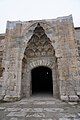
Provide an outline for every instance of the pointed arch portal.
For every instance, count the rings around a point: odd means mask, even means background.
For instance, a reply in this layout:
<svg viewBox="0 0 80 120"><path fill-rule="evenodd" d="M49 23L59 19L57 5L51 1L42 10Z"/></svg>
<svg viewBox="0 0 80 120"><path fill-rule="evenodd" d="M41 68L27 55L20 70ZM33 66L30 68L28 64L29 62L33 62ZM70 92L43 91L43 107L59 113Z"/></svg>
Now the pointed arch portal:
<svg viewBox="0 0 80 120"><path fill-rule="evenodd" d="M33 34L31 37L31 38L27 44L27 46L24 52L24 56L22 62L22 72L21 89L21 93L22 97L29 97L33 95L33 94L46 93L44 94L49 93L50 95L54 95L52 96L57 97L59 93L59 87L58 82L59 84L57 77L57 60L55 56L55 52L50 40L47 36L45 32L45 31L42 26L41 27L39 23L38 23L36 28L34 29Z"/></svg>

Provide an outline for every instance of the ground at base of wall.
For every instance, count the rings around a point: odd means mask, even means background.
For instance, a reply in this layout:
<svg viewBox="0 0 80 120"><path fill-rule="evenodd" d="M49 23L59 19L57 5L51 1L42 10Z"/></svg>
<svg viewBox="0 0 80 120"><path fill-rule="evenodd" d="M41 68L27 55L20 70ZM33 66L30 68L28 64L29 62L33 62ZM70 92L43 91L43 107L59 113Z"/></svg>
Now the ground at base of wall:
<svg viewBox="0 0 80 120"><path fill-rule="evenodd" d="M61 95L60 98L61 101L68 102L80 102L80 96L74 95L68 95L70 96L64 95L65 96ZM6 97L0 96L0 101L12 102L21 100L22 98L14 96L15 97L5 96ZM32 97L29 96L29 97L25 99L28 99ZM52 98L54 98L53 95ZM59 99L58 97L57 99ZM43 95L44 95L44 94L43 93ZM51 96L50 95L50 97L51 97Z"/></svg>
<svg viewBox="0 0 80 120"><path fill-rule="evenodd" d="M16 102L0 103L0 120L80 120L80 103L78 102L62 102L61 100L50 97L32 97L28 99L23 99L21 100Z"/></svg>

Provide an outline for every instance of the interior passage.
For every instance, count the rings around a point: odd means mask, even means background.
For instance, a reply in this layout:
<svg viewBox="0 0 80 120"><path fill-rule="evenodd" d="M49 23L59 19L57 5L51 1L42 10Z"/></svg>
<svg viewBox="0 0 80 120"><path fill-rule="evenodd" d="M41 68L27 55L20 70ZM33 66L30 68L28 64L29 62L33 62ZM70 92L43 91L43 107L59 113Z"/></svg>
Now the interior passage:
<svg viewBox="0 0 80 120"><path fill-rule="evenodd" d="M34 68L31 72L32 80L32 95L35 94L51 94L52 95L53 94L53 90L52 77L52 70L50 68L41 66L39 67Z"/></svg>

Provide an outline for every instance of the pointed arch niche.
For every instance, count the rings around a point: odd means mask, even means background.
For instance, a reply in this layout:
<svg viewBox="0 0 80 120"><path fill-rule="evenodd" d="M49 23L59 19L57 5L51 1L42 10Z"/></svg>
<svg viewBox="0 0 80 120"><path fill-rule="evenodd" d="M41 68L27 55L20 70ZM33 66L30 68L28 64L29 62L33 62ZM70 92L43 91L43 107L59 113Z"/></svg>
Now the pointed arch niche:
<svg viewBox="0 0 80 120"><path fill-rule="evenodd" d="M21 96L24 97L30 97L32 94L33 93L32 88L32 70L37 68L41 66L46 67L44 68L49 68L51 71L52 83L53 97L59 97L59 82L58 78L57 65L57 61L55 56L55 52L50 40L45 33L45 31L42 26L38 23L36 28L34 29L33 34L31 37L31 38L27 44L27 46L25 50L24 55L22 62L22 73L21 88Z"/></svg>

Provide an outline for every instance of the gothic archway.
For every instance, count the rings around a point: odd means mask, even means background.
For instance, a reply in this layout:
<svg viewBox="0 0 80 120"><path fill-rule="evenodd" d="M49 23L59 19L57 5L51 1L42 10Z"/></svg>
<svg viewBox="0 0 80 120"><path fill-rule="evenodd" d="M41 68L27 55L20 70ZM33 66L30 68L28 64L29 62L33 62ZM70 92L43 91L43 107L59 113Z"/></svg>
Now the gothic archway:
<svg viewBox="0 0 80 120"><path fill-rule="evenodd" d="M22 87L21 91L22 97L28 97L32 94L31 81L31 73L32 69L33 69L40 66L49 67L52 71L53 87L53 96L57 96L57 94L59 94L58 80L57 77L57 64L56 60L55 53L53 46L52 47L51 42L50 40L45 33L45 32L42 26L41 27L39 23L38 23L36 28L34 29L33 34L31 38L27 44L27 46L25 50L24 55L22 62L22 78L21 89Z"/></svg>

